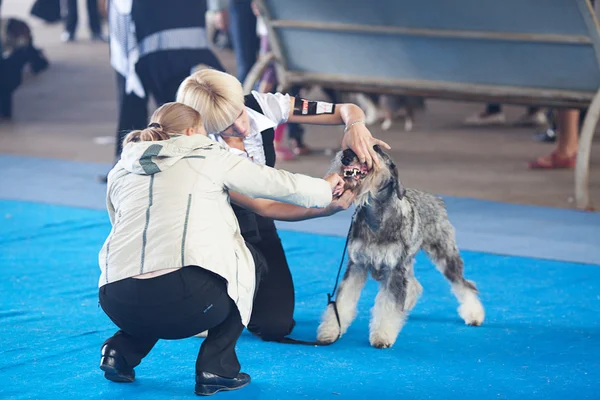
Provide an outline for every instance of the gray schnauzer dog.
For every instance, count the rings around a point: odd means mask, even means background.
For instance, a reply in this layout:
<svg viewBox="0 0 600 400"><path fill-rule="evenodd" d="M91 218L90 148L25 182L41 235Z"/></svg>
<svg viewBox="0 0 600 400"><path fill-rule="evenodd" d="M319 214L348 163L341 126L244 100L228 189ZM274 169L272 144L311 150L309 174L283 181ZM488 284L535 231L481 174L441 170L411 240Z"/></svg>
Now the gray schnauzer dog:
<svg viewBox="0 0 600 400"><path fill-rule="evenodd" d="M456 244L454 229L450 222L442 199L427 193L412 189L405 189L399 180L397 169L392 160L379 146L374 146L382 165L369 171L364 164L360 163L355 153L350 149L337 153L330 170L340 173L345 179L346 187L356 194L355 204L357 209L349 236L347 269L340 285L336 301L341 328L338 324L333 305L329 304L323 315L317 334L318 340L324 343L331 343L346 332L356 315L356 306L369 273L379 282L380 288L375 300L370 323L370 344L377 348L388 348L394 344L409 312L415 305L422 291L422 287L414 275L414 256L422 248L439 270L450 282L452 291L459 303L458 312L467 325L480 326L484 319L484 309L478 297L478 292L474 283L463 277L463 262Z"/></svg>

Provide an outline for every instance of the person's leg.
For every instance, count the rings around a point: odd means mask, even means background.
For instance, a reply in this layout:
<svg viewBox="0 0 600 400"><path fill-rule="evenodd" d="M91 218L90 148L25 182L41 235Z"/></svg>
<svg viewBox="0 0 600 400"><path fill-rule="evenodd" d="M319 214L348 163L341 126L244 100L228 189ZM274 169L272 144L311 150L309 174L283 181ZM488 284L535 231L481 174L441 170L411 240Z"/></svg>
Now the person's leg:
<svg viewBox="0 0 600 400"><path fill-rule="evenodd" d="M244 328L240 316L239 312L232 300L228 306L229 312L226 319L220 324L213 328L208 330L208 335L202 344L196 362L196 374L207 372L228 378L233 378L237 377L240 371L240 364L235 351L235 345Z"/></svg>
<svg viewBox="0 0 600 400"><path fill-rule="evenodd" d="M110 348L116 350L119 355L122 356L129 367L134 368L140 364L142 359L150 352L158 340L157 338L147 337L135 337L119 329L113 336L109 338L103 343L102 348L106 345Z"/></svg>
<svg viewBox="0 0 600 400"><path fill-rule="evenodd" d="M576 163L576 157L578 149L579 131L579 117L580 111L576 109L560 109L557 113L557 145L555 150L549 155L541 157L529 163L529 167L533 169L546 169L569 168L574 168Z"/></svg>
<svg viewBox="0 0 600 400"><path fill-rule="evenodd" d="M63 0L62 6L65 7L66 5L65 26L64 25L65 31L63 37L63 41L70 41L74 40L76 30L78 22L78 9L77 0Z"/></svg>
<svg viewBox="0 0 600 400"><path fill-rule="evenodd" d="M126 94L125 89L125 78L116 72L118 102L119 112L116 136L115 155L115 160L119 160L122 150L122 143L124 138L131 130L140 129L144 129L148 123L148 101L147 97L141 98L133 93Z"/></svg>
<svg viewBox="0 0 600 400"><path fill-rule="evenodd" d="M190 337L204 330L216 329L211 340L203 345L208 358L203 358L202 366L206 365L204 371L226 376L236 376L239 371L239 363L235 354L235 343L243 329L237 308L228 295L225 279L199 267L190 266L168 274L148 279L139 279L129 278L100 287L99 294L100 304L107 315L121 330L102 345L103 361L107 353L118 365L120 370L130 371L133 379L133 370L150 351L158 339L180 339ZM109 365L111 374L115 372L113 365Z"/></svg>
<svg viewBox="0 0 600 400"><path fill-rule="evenodd" d="M254 300L252 317L248 326L248 330L266 341L278 340L291 333L295 325L293 317L295 302L294 286L292 277L279 236L276 231L266 233L261 231L262 240L254 245L259 252L263 255L266 261L267 271L261 280Z"/></svg>
<svg viewBox="0 0 600 400"><path fill-rule="evenodd" d="M578 150L579 115L580 111L576 109L563 109L559 111L558 120L558 128L559 132L556 152L559 156L567 158L575 156Z"/></svg>
<svg viewBox="0 0 600 400"><path fill-rule="evenodd" d="M187 73L183 73L172 77L172 78L167 81L161 83L157 85L156 84L152 85L150 82L144 85L149 87L149 91L155 99L157 106L160 106L166 103L170 102L174 102L176 98L177 91L181 83L189 74Z"/></svg>
<svg viewBox="0 0 600 400"><path fill-rule="evenodd" d="M93 39L100 39L101 33L100 17L98 5L98 0L87 0L87 4L88 22L90 31Z"/></svg>
<svg viewBox="0 0 600 400"><path fill-rule="evenodd" d="M257 55L259 48L259 39L256 30L257 20L251 8L251 0L235 0L230 2L229 10L230 18L230 28L232 43L236 58L237 74L238 80L243 83L250 70L256 61Z"/></svg>
<svg viewBox="0 0 600 400"><path fill-rule="evenodd" d="M295 158L295 154L284 142L284 136L287 125L287 123L284 123L277 126L274 130L274 146L276 154L276 159L287 161L291 160Z"/></svg>

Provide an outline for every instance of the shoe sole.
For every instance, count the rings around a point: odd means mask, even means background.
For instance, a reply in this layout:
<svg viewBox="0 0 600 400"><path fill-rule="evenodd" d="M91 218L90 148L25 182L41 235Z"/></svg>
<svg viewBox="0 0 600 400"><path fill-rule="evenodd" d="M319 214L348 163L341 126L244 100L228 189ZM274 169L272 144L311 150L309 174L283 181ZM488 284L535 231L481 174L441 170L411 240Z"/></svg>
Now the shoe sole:
<svg viewBox="0 0 600 400"><path fill-rule="evenodd" d="M202 385L205 390L205 391L200 392L200 391L195 390L195 394L201 396L210 396L222 391L231 391L240 389L250 384L250 382L248 382L244 384L243 385L232 388L224 386L218 385Z"/></svg>
<svg viewBox="0 0 600 400"><path fill-rule="evenodd" d="M118 371L114 368L109 366L103 365L102 364L99 368L105 372L104 376L108 380L119 383L132 383L135 379L134 377L132 378L124 376L118 373Z"/></svg>

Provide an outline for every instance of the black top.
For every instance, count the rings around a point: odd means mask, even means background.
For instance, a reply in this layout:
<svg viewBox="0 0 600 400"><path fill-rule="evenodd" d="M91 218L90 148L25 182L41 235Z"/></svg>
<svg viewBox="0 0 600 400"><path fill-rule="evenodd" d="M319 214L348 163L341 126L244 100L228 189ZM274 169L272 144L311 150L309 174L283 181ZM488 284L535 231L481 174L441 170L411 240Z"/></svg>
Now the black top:
<svg viewBox="0 0 600 400"><path fill-rule="evenodd" d="M242 235L247 242L252 243L256 243L260 241L262 237L276 232L276 228L273 219L263 217L236 205L232 203L232 208L236 214ZM265 154L266 165L270 167L274 167L276 159L276 155L274 147L274 128L268 128L260 132L263 140L263 147ZM265 115L258 102L252 94L247 94L244 99L246 106L259 113Z"/></svg>

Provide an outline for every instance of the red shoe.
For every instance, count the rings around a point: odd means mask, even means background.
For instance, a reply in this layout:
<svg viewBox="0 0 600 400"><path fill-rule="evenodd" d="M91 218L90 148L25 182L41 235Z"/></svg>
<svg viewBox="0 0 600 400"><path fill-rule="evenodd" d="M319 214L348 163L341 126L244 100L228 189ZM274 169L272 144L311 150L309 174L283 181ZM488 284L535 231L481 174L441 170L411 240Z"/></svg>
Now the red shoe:
<svg viewBox="0 0 600 400"><path fill-rule="evenodd" d="M288 161L294 159L296 156L292 150L289 147L281 145L275 144L275 146L276 158L281 160Z"/></svg>
<svg viewBox="0 0 600 400"><path fill-rule="evenodd" d="M570 157L565 157L558 155L555 151L548 156L544 156L537 159L529 163L529 169L571 169L575 167L576 163L576 154Z"/></svg>

